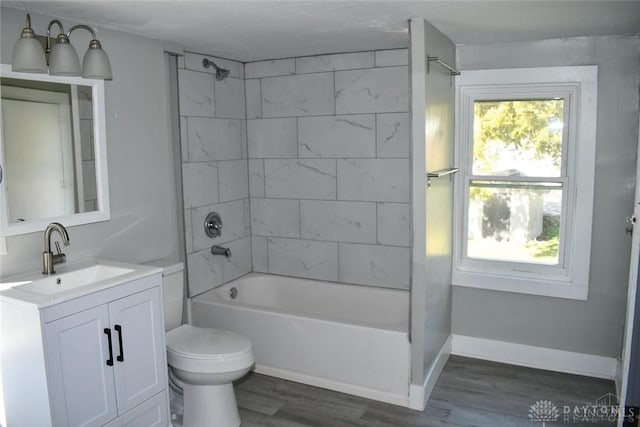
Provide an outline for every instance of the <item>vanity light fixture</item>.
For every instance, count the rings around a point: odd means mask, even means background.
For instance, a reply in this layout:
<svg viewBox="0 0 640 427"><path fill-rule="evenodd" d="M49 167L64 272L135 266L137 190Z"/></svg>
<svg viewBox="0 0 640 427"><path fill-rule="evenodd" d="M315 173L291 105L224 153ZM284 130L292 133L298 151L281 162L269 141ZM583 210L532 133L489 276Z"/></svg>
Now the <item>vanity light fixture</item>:
<svg viewBox="0 0 640 427"><path fill-rule="evenodd" d="M72 26L66 34L61 22L55 18L48 25L45 49L41 44L31 26L30 15L26 14L26 25L14 47L12 59L12 71L34 73L44 73L48 71L50 75L73 76L80 76L93 79L113 79L109 60L100 43L97 39L95 30L88 25L80 24ZM92 37L81 67L77 52L70 42L68 37L77 29L85 29L91 33ZM55 42L52 47L51 36L51 29L54 24L58 27L59 33L55 38Z"/></svg>

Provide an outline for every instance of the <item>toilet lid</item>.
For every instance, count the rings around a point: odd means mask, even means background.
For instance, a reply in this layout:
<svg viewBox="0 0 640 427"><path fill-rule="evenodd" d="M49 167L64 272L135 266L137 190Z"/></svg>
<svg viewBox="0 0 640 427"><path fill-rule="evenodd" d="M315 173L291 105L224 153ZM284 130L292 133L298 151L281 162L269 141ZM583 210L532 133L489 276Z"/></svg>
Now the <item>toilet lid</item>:
<svg viewBox="0 0 640 427"><path fill-rule="evenodd" d="M251 351L252 347L251 341L247 338L233 332L209 328L202 328L189 325L183 325L166 333L166 342L168 351L187 358L218 359L234 358Z"/></svg>

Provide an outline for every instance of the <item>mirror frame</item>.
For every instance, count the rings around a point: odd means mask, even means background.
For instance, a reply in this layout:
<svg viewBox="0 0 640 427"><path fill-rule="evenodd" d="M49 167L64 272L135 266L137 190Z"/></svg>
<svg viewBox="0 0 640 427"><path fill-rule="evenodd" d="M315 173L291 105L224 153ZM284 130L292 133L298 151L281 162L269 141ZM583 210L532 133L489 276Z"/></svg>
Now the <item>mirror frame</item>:
<svg viewBox="0 0 640 427"><path fill-rule="evenodd" d="M106 221L111 219L110 212L109 189L106 144L106 122L104 84L104 80L86 79L79 77L52 76L44 74L12 72L10 64L0 64L0 76L15 79L59 83L83 86L90 86L92 90L92 103L97 196L97 210L93 211L39 219L31 221L9 223L8 218L8 203L4 178L0 183L0 237L11 236L44 231L50 222L61 222L65 227ZM2 118L0 114L0 166L4 165L4 151L2 137Z"/></svg>

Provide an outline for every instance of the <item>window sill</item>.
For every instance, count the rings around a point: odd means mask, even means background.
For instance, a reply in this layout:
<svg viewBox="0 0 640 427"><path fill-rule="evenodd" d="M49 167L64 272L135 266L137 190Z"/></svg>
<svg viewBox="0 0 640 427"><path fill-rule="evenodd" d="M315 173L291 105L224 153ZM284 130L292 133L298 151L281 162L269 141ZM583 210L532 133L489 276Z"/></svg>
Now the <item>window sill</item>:
<svg viewBox="0 0 640 427"><path fill-rule="evenodd" d="M452 283L453 286L465 287L533 295L578 300L587 300L588 294L588 288L586 284L580 285L574 283L568 280L539 279L501 275L474 271L456 270L453 272Z"/></svg>

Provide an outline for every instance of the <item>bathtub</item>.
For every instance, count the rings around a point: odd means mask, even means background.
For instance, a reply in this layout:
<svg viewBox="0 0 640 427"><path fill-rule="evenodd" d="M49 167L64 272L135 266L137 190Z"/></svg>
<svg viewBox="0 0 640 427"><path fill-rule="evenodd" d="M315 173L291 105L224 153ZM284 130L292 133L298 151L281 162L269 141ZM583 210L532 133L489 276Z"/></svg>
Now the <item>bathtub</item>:
<svg viewBox="0 0 640 427"><path fill-rule="evenodd" d="M256 363L255 372L407 407L410 369L410 346L408 338L409 291L349 285L265 274L252 273L191 299L191 321L193 325L234 331L252 339Z"/></svg>

